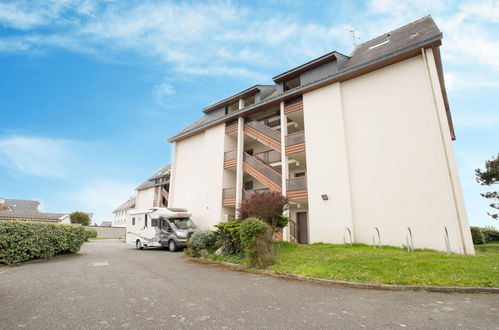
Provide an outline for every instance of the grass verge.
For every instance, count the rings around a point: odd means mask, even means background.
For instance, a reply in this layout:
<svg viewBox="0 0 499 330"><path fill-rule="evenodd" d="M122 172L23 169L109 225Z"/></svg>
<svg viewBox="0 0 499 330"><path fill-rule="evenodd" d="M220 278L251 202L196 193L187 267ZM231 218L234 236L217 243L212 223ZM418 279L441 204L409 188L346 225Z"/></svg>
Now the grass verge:
<svg viewBox="0 0 499 330"><path fill-rule="evenodd" d="M476 256L469 256L443 253L431 250L417 250L410 252L400 248L388 247L374 248L363 244L345 245L339 245L319 243L308 245L301 245L285 242L278 242L276 246L276 262L267 269L273 271L328 279L368 283L405 285L499 287L499 242L475 246ZM244 259L242 255L228 256L217 256L209 254L207 258L220 261L225 261L244 265Z"/></svg>

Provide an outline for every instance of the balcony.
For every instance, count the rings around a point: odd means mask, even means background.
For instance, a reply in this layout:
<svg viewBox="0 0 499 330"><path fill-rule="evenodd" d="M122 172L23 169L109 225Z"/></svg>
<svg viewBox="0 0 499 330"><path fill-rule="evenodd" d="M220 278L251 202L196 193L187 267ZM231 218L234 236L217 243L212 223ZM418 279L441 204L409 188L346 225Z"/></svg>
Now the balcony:
<svg viewBox="0 0 499 330"><path fill-rule="evenodd" d="M288 179L287 182L287 190L286 197L290 200L294 200L307 199L308 197L307 178L305 177L299 177L297 178Z"/></svg>
<svg viewBox="0 0 499 330"><path fill-rule="evenodd" d="M304 130L287 135L286 138L286 155L305 151L305 135Z"/></svg>
<svg viewBox="0 0 499 330"><path fill-rule="evenodd" d="M228 134L232 132L233 132L237 131L238 127L238 122L236 121L234 122L226 123L225 133Z"/></svg>
<svg viewBox="0 0 499 330"><path fill-rule="evenodd" d="M224 168L228 168L235 167L237 164L237 150L232 150L224 153Z"/></svg>
<svg viewBox="0 0 499 330"><path fill-rule="evenodd" d="M234 187L230 188L227 188L223 189L222 194L222 206L235 206L236 202L236 188Z"/></svg>
<svg viewBox="0 0 499 330"><path fill-rule="evenodd" d="M290 104L284 106L284 113L287 115L293 112L298 111L303 109L303 103L302 99L300 99L297 101Z"/></svg>
<svg viewBox="0 0 499 330"><path fill-rule="evenodd" d="M281 156L280 152L274 150L270 150L265 152L255 153L253 156L257 158L267 164L275 163L277 162L281 162Z"/></svg>
<svg viewBox="0 0 499 330"><path fill-rule="evenodd" d="M260 122L256 121L250 121L245 124L244 128L244 132L254 139L267 146L275 150L280 151L281 145L281 137L280 132Z"/></svg>
<svg viewBox="0 0 499 330"><path fill-rule="evenodd" d="M245 152L243 159L243 167L244 171L260 182L267 187L277 192L281 192L281 174L277 170L265 163L260 159Z"/></svg>

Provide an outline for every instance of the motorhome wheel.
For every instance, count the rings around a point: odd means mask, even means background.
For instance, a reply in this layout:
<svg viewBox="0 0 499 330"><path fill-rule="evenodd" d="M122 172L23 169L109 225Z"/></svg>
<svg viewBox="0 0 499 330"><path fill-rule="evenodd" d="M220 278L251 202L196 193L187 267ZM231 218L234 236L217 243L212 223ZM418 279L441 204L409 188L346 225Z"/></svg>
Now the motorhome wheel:
<svg viewBox="0 0 499 330"><path fill-rule="evenodd" d="M176 244L174 240L170 240L169 242L169 246L168 244L169 249L171 252L175 252L177 249L177 248Z"/></svg>

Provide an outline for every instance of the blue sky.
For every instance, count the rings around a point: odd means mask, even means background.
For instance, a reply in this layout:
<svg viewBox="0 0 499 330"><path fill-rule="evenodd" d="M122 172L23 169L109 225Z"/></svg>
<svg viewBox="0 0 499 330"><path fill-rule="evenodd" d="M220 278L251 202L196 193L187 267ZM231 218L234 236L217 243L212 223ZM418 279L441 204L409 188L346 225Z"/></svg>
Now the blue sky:
<svg viewBox="0 0 499 330"><path fill-rule="evenodd" d="M478 194L486 190L474 181L474 169L499 152L499 1L446 1L430 0L408 1L383 0L363 1L212 1L203 2L82 0L0 1L0 198L41 199L46 212L67 212L77 210L94 212L96 221L110 220L112 210L134 193L134 188L171 159L171 147L165 140L199 117L203 107L257 83L272 83L271 77L333 50L349 55L354 46L350 30L363 42L431 13L444 35L442 54L447 87L457 136L454 145L470 222L474 225L499 225L487 216L488 202Z"/></svg>

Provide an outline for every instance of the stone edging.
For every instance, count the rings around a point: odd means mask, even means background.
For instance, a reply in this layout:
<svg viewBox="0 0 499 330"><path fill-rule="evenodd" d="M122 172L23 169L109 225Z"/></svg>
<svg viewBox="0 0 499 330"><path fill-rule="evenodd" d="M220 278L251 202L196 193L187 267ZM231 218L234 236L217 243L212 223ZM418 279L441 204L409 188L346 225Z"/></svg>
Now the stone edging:
<svg viewBox="0 0 499 330"><path fill-rule="evenodd" d="M362 289L387 290L392 291L421 291L432 292L455 293L486 293L499 294L499 288L475 287L443 286L429 286L407 285L393 285L383 284L363 283L324 279L300 275L258 269L254 269L241 265L222 261L218 261L201 257L202 258L188 257L192 261L203 263L217 264L234 270L260 274L274 277L311 282L335 286Z"/></svg>

